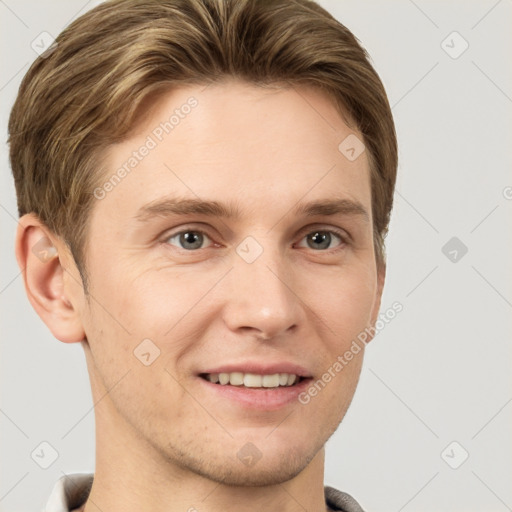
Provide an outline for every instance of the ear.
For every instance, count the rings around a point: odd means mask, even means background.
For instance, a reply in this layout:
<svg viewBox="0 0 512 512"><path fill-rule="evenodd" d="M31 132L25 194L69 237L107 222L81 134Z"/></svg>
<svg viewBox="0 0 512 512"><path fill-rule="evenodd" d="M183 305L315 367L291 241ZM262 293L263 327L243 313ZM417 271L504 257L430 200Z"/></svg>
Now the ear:
<svg viewBox="0 0 512 512"><path fill-rule="evenodd" d="M386 271L386 267L385 262L381 264L377 264L377 283L374 301L371 314L371 322L369 327L368 325L369 331L373 333L366 343L372 340L375 334L374 327L378 319L380 309L383 290L385 281Z"/></svg>
<svg viewBox="0 0 512 512"><path fill-rule="evenodd" d="M34 213L29 213L20 218L16 235L15 249L17 261L22 273L27 296L34 309L56 338L65 343L79 342L86 338L77 306L82 303L83 293L83 288L80 277L73 276L67 268L73 260L65 243L45 226Z"/></svg>

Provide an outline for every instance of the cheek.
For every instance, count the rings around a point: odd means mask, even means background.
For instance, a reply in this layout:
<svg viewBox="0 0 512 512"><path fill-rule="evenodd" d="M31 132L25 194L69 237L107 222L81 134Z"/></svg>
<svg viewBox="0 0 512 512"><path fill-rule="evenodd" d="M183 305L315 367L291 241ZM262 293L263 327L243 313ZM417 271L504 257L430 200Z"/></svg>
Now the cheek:
<svg viewBox="0 0 512 512"><path fill-rule="evenodd" d="M138 371L145 368L139 357L145 358L149 368L160 370L161 375L156 376L154 371L148 372L144 381L151 379L156 386L163 380L173 378L165 372L166 368L174 375L176 371L176 364L185 352L189 351L204 333L204 322L208 322L215 314L214 305L205 310L206 301L199 301L219 279L218 275L201 276L197 273L185 272L171 274L152 270L134 272L119 265L110 272L104 274L103 279L96 279L91 288L92 295L84 327L94 356L96 366L108 385L112 385L129 369Z"/></svg>
<svg viewBox="0 0 512 512"><path fill-rule="evenodd" d="M177 282L170 283L168 279L153 268L137 268L123 263L120 257L115 266L107 271L98 269L94 285L91 289L91 293L94 299L94 314L100 318L99 322L115 332L119 332L124 337L130 336L135 339L148 337L155 334L158 329L165 332L172 327L172 321L186 300L188 289Z"/></svg>
<svg viewBox="0 0 512 512"><path fill-rule="evenodd" d="M163 397L167 396L166 404L184 401L184 391L178 382L182 376L177 374L173 361L179 358L189 342L185 339L174 340L173 345L165 342L171 338L172 333L166 337L159 334L163 329L168 330L170 314L166 316L162 311L156 311L155 306L143 305L142 297L128 299L124 297L122 308L111 308L108 312L98 304L108 298L103 294L89 310L86 331L93 359L93 379L98 387L97 395L102 396L108 391L112 401L125 418L138 423L151 416L156 416ZM161 411L162 417L169 414L168 407ZM121 304L112 299L108 305ZM157 321L165 323L164 327L156 325Z"/></svg>
<svg viewBox="0 0 512 512"><path fill-rule="evenodd" d="M371 267L361 265L357 267L338 268L322 279L316 278L308 284L307 304L321 320L328 339L332 339L338 349L350 342L369 325L376 297L376 276Z"/></svg>

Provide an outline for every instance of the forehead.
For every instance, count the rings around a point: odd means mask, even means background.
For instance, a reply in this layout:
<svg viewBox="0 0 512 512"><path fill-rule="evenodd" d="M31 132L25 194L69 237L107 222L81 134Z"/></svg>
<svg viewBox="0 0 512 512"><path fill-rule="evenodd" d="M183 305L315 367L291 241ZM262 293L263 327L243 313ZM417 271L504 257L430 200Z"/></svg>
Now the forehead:
<svg viewBox="0 0 512 512"><path fill-rule="evenodd" d="M266 88L234 80L208 86L198 85L177 88L161 96L145 110L132 134L126 140L109 148L106 154L102 185L111 183L98 209L110 208L120 215L134 217L145 204L153 203L166 195L173 195L185 198L236 202L241 211L283 210L304 198L310 201L327 195L356 201L368 207L371 199L368 162L360 133L349 127L329 97L316 89L306 87ZM347 141L359 154L355 159L346 154Z"/></svg>

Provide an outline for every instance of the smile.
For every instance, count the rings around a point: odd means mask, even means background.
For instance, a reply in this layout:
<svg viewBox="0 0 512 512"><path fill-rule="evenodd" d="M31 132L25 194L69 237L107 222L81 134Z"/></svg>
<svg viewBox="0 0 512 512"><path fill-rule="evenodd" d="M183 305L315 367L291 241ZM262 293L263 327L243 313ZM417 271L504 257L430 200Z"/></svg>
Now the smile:
<svg viewBox="0 0 512 512"><path fill-rule="evenodd" d="M262 374L238 372L234 372L224 373L209 373L199 375L210 382L215 384L236 386L250 388L269 388L288 387L300 382L301 378L297 375L288 373Z"/></svg>

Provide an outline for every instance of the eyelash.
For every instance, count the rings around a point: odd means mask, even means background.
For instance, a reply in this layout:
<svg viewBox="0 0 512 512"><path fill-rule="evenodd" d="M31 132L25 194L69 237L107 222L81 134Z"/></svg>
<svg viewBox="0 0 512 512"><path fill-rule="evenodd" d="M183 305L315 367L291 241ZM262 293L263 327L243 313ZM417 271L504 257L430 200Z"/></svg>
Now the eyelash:
<svg viewBox="0 0 512 512"><path fill-rule="evenodd" d="M332 253L344 248L349 242L349 235L343 231L331 228L315 228L306 232L301 236L300 241L301 241L308 235L310 235L316 232L333 234L340 239L340 245L332 249L318 250L310 249L316 252ZM206 237L215 244L209 234L204 230L191 227L190 228L186 228L176 232L168 234L161 241L166 245L171 245L179 250L189 254L203 250L209 247L203 247L196 249L186 249L172 245L167 240L188 232L198 233Z"/></svg>

